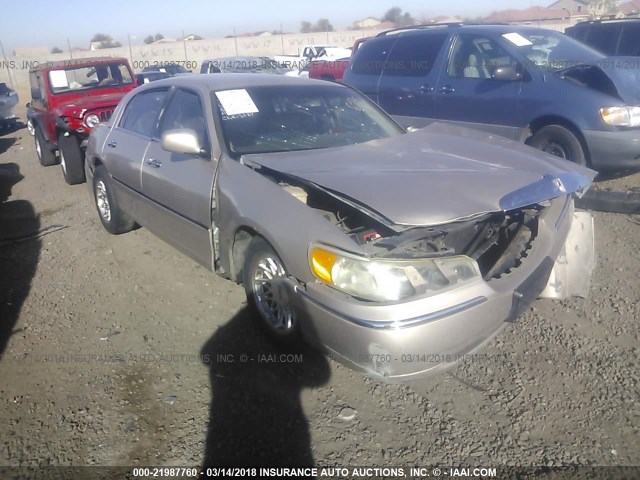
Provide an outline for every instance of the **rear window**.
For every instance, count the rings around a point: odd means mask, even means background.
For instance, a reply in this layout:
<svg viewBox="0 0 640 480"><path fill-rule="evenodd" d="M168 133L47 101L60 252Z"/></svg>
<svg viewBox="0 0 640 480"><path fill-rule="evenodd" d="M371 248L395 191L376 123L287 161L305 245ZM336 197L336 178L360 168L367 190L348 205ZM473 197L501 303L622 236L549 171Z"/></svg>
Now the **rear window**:
<svg viewBox="0 0 640 480"><path fill-rule="evenodd" d="M356 74L373 75L381 75L386 60L393 44L398 37L392 36L389 37L382 37L366 41L362 45L358 50L352 62L351 71Z"/></svg>
<svg viewBox="0 0 640 480"><path fill-rule="evenodd" d="M622 34L619 43L617 55L626 56L640 56L640 22L639 23L627 24L623 26Z"/></svg>
<svg viewBox="0 0 640 480"><path fill-rule="evenodd" d="M615 48L618 38L620 28L620 24L614 23L609 24L600 24L589 29L584 42L593 48L606 55L611 55L615 54Z"/></svg>
<svg viewBox="0 0 640 480"><path fill-rule="evenodd" d="M444 32L426 35L422 34L401 36L394 45L385 66L384 71L385 75L389 75L418 77L427 75L431 69L445 41L448 37L448 33Z"/></svg>

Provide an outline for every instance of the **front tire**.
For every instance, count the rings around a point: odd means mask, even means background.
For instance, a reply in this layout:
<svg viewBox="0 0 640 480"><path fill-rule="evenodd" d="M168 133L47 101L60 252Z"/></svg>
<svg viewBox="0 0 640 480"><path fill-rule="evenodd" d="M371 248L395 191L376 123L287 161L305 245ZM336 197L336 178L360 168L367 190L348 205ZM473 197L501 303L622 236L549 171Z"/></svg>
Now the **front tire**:
<svg viewBox="0 0 640 480"><path fill-rule="evenodd" d="M260 319L262 327L266 329L274 340L283 346L292 347L301 343L299 316L293 303L293 292L287 279L287 273L283 263L272 247L262 237L254 237L248 246L243 274L243 280L248 303L257 313Z"/></svg>
<svg viewBox="0 0 640 480"><path fill-rule="evenodd" d="M67 184L72 185L83 183L86 181L84 169L84 155L80 146L77 138L71 135L66 136L63 134L58 137L58 144L60 155L60 162L65 180Z"/></svg>
<svg viewBox="0 0 640 480"><path fill-rule="evenodd" d="M49 166L53 165L57 163L55 153L48 148L46 140L44 134L39 126L35 126L35 145L36 151L39 161L42 166Z"/></svg>
<svg viewBox="0 0 640 480"><path fill-rule="evenodd" d="M115 235L125 233L130 231L135 227L135 222L124 212L119 208L116 197L111 186L110 178L104 166L98 165L94 172L93 186L94 198L99 217L105 229L110 233Z"/></svg>
<svg viewBox="0 0 640 480"><path fill-rule="evenodd" d="M579 139L568 129L559 125L549 125L542 128L534 134L529 143L529 145L555 156L562 158L583 166L587 165L585 152Z"/></svg>

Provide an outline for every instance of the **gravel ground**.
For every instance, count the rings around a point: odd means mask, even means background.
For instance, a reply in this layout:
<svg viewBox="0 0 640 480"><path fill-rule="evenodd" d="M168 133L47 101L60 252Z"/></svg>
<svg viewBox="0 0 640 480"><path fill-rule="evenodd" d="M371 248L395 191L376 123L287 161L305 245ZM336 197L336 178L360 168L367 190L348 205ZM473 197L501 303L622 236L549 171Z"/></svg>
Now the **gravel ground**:
<svg viewBox="0 0 640 480"><path fill-rule="evenodd" d="M450 372L410 385L381 384L360 375L316 352L305 350L288 362L269 361L276 352L261 334L247 310L242 288L201 268L144 229L114 238L103 230L85 186L66 186L59 167L39 167L31 136L23 129L0 136L0 303L0 425L0 465L199 465L204 462L228 464L239 458L254 464L412 466L485 466L640 465L639 356L640 280L639 217L595 212L597 260L590 298L557 302L538 299L517 324L509 324L487 347ZM640 173L619 181L627 188L640 187ZM247 363L224 363L229 355L249 354ZM42 229L42 236L25 240L21 236Z"/></svg>

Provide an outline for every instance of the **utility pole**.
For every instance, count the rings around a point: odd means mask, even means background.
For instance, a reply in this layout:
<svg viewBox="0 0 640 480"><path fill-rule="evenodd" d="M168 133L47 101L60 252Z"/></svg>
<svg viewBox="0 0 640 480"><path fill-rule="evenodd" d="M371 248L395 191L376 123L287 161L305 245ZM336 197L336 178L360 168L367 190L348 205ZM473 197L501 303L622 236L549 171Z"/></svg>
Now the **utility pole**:
<svg viewBox="0 0 640 480"><path fill-rule="evenodd" d="M4 49L2 42L0 40L0 50L1 50L8 76L10 84L12 89L15 90L15 86L12 78L10 69Z"/></svg>
<svg viewBox="0 0 640 480"><path fill-rule="evenodd" d="M235 55L237 58L238 54L238 48L236 32L236 28L234 26L233 28L233 34L235 45Z"/></svg>
<svg viewBox="0 0 640 480"><path fill-rule="evenodd" d="M127 34L128 40L128 44L130 56L131 63L131 67L133 68L134 62L132 50L131 39L131 37L129 33Z"/></svg>
<svg viewBox="0 0 640 480"><path fill-rule="evenodd" d="M187 51L186 44L186 39L185 34L183 29L182 31L183 44L184 52L185 62L188 61Z"/></svg>
<svg viewBox="0 0 640 480"><path fill-rule="evenodd" d="M71 59L73 59L73 55L72 50L70 44L69 38L67 36L67 42L69 54Z"/></svg>

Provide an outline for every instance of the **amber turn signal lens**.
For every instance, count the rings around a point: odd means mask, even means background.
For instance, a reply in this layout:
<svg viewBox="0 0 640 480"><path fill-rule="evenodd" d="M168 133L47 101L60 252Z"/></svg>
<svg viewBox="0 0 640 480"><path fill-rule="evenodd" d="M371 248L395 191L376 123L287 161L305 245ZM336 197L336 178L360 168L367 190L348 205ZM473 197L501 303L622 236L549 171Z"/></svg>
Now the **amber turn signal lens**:
<svg viewBox="0 0 640 480"><path fill-rule="evenodd" d="M337 259L337 255L323 249L317 247L312 250L311 257L311 265L313 273L319 278L329 283L332 282L331 270Z"/></svg>

